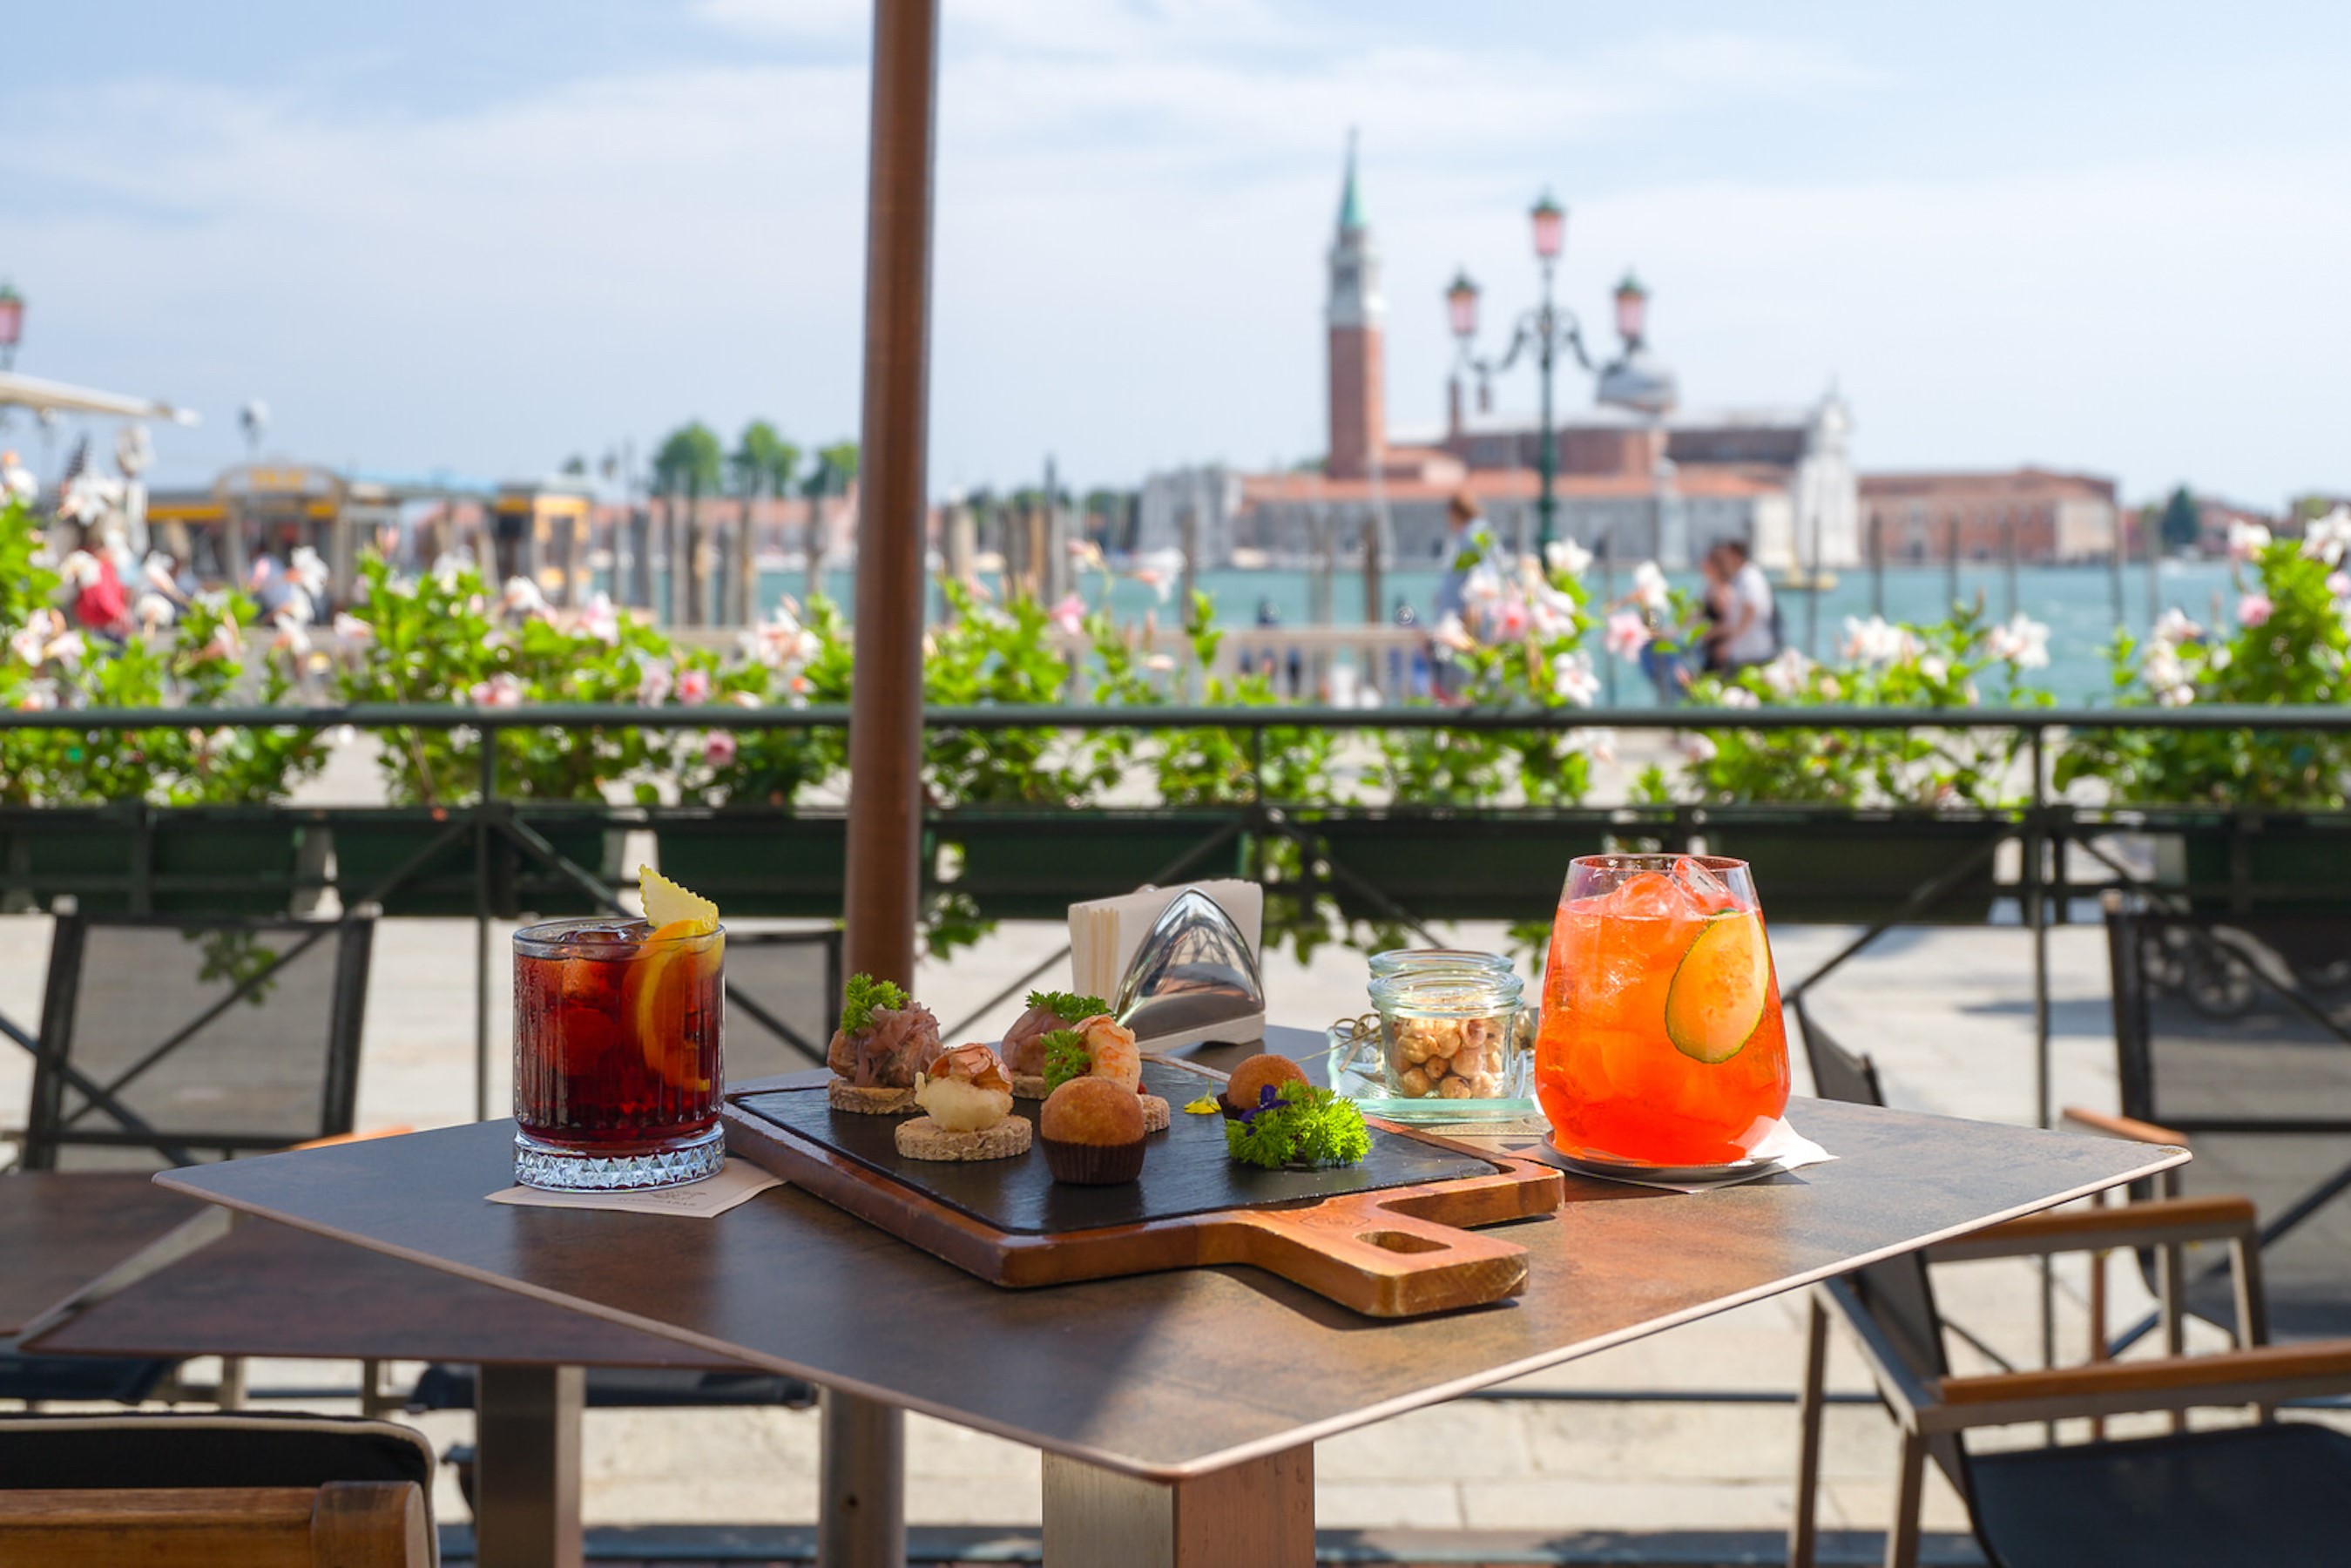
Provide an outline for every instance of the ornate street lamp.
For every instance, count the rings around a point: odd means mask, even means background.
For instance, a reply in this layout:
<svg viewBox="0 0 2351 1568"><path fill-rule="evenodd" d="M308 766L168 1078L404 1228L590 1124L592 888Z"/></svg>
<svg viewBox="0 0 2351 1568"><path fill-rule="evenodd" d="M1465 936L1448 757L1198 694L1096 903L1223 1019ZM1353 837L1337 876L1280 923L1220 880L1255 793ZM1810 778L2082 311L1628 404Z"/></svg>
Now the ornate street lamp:
<svg viewBox="0 0 2351 1568"><path fill-rule="evenodd" d="M1465 343L1475 336L1479 289L1465 270L1457 271L1457 277L1446 291L1451 330Z"/></svg>
<svg viewBox="0 0 2351 1568"><path fill-rule="evenodd" d="M1509 348L1498 361L1478 358L1470 349L1477 331L1479 288L1463 270L1446 291L1451 328L1459 342L1460 361L1479 375L1480 407L1488 405L1491 376L1508 371L1526 350L1534 351L1541 384L1540 479L1538 547L1546 550L1556 538L1556 429L1553 415L1553 375L1556 351L1564 348L1587 371L1593 367L1582 341L1580 325L1573 313L1555 305L1553 295L1554 269L1564 247L1566 211L1546 193L1531 210L1533 246L1541 268L1541 294L1539 305L1518 320Z"/></svg>
<svg viewBox="0 0 2351 1568"><path fill-rule="evenodd" d="M0 370L12 369L15 350L20 339L25 303L22 296L8 283L0 281Z"/></svg>
<svg viewBox="0 0 2351 1568"><path fill-rule="evenodd" d="M1616 329L1630 348L1641 346L1645 340L1646 302L1648 293L1635 276L1629 271L1614 291Z"/></svg>

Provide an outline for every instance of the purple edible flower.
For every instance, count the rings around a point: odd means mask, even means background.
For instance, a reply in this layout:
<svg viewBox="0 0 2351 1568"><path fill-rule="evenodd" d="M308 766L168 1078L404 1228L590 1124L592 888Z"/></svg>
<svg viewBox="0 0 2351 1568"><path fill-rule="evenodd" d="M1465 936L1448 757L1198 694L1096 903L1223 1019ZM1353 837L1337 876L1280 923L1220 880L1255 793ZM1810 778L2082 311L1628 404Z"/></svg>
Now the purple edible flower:
<svg viewBox="0 0 2351 1568"><path fill-rule="evenodd" d="M1269 1083L1261 1087L1258 1105L1241 1113L1237 1119L1245 1125L1252 1124L1259 1116L1268 1112L1282 1108L1286 1103L1282 1100L1277 1084Z"/></svg>

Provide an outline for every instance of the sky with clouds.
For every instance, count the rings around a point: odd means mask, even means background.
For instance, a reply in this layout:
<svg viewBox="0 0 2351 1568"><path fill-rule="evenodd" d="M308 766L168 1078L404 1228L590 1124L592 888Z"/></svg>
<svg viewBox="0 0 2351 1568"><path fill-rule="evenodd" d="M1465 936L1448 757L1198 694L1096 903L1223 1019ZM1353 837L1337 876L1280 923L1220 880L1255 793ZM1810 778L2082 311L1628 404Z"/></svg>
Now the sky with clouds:
<svg viewBox="0 0 2351 1568"><path fill-rule="evenodd" d="M1796 404L1841 387L1865 467L2056 465L2114 474L2134 498L2180 480L2262 504L2304 487L2351 488L2343 369L2351 353L2351 118L2340 106L2351 8L2335 5L1591 5L1580 0L945 0L934 344L932 488L1022 483L1051 455L1078 484L1123 483L1176 462L1292 463L1322 448L1323 265L1348 129L1360 132L1366 204L1385 263L1391 424L1434 429L1451 350L1439 293L1460 265L1487 285L1489 321L1533 297L1524 209L1546 185L1572 208L1562 298L1599 329L1609 287L1629 265L1652 287L1651 337L1693 404ZM868 9L849 0L412 0L400 6L78 2L11 16L11 89L0 101L0 269L28 298L20 371L178 400L204 413L201 429L157 432L164 480L201 480L241 455L236 407L266 399L273 452L371 470L522 476L703 417L727 434L761 414L809 444L854 434L858 405ZM1505 406L1533 404L1525 375L1499 389Z"/></svg>

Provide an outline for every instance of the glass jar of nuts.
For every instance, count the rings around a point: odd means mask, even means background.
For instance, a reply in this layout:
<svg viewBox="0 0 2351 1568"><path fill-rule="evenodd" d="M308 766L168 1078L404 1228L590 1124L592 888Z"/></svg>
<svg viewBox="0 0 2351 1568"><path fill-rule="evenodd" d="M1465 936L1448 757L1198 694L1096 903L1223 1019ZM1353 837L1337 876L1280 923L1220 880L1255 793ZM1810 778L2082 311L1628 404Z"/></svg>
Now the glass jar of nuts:
<svg viewBox="0 0 2351 1568"><path fill-rule="evenodd" d="M1379 1021L1382 1079L1392 1098L1493 1101L1522 1098L1531 1092L1531 1042L1533 1022L1521 1000L1521 981L1499 957L1431 952L1426 962L1395 964L1372 979L1370 989Z"/></svg>

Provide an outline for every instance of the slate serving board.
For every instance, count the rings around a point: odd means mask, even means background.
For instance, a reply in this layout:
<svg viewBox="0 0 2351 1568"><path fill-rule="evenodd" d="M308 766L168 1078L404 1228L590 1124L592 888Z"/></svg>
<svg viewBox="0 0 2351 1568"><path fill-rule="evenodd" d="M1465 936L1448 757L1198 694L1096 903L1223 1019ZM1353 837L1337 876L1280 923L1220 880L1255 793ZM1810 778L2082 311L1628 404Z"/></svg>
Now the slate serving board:
<svg viewBox="0 0 2351 1568"><path fill-rule="evenodd" d="M895 1152L893 1128L904 1118L834 1112L822 1087L749 1091L730 1098L724 1113L731 1148L799 1186L976 1275L1007 1286L1029 1286L1215 1263L1254 1263L1371 1315L1399 1316L1490 1301L1516 1292L1526 1278L1523 1249L1461 1228L1549 1212L1561 1201L1559 1173L1537 1163L1491 1156L1374 1122L1372 1153L1361 1166L1308 1172L1268 1172L1233 1163L1226 1154L1222 1116L1186 1115L1183 1104L1220 1087L1219 1075L1188 1064L1155 1060L1144 1063L1144 1087L1171 1102L1172 1127L1150 1135L1140 1181L1109 1188L1053 1184L1040 1147L1008 1160L961 1163L905 1160ZM1016 1112L1034 1119L1039 1103L1016 1101Z"/></svg>
<svg viewBox="0 0 2351 1568"><path fill-rule="evenodd" d="M1172 1126L1147 1136L1143 1178L1110 1187L1052 1183L1042 1148L1034 1143L1027 1155L1004 1160L951 1163L906 1159L895 1151L894 1128L904 1117L860 1114L831 1110L822 1087L748 1094L737 1103L748 1113L769 1120L1002 1232L1050 1235L1248 1207L1304 1203L1353 1193L1489 1175L1494 1166L1480 1156L1383 1130L1373 1131L1371 1153L1360 1166L1305 1171L1270 1171L1238 1164L1228 1156L1222 1115L1186 1115L1183 1105L1218 1086L1196 1071L1154 1061L1144 1065L1144 1088L1170 1101ZM1015 1099L1015 1113L1034 1122L1041 1102Z"/></svg>

